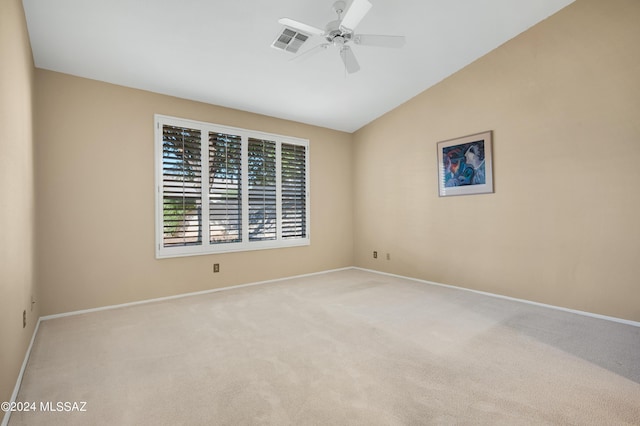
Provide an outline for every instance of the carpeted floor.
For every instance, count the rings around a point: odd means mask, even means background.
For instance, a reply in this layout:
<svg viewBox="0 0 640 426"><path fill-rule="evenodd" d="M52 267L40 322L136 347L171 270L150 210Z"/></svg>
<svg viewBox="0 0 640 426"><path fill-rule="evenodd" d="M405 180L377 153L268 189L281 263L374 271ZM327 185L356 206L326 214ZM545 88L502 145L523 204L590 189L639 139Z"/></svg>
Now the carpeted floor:
<svg viewBox="0 0 640 426"><path fill-rule="evenodd" d="M640 328L526 304L358 270L345 270L251 287L42 321L36 338L17 401L36 403L36 412L13 412L9 425L255 425L439 425L464 424L515 425L567 424L584 425L640 424ZM62 411L41 411L48 406ZM64 411L68 407L87 411Z"/></svg>

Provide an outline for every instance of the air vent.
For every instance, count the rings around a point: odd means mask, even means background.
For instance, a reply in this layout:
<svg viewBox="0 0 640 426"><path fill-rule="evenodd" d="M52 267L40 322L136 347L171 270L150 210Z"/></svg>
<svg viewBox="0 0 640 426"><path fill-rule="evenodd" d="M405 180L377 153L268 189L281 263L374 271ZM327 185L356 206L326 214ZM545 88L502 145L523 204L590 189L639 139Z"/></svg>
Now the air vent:
<svg viewBox="0 0 640 426"><path fill-rule="evenodd" d="M272 47L292 53L296 53L309 37L309 35L293 30L289 28L285 27L273 43Z"/></svg>

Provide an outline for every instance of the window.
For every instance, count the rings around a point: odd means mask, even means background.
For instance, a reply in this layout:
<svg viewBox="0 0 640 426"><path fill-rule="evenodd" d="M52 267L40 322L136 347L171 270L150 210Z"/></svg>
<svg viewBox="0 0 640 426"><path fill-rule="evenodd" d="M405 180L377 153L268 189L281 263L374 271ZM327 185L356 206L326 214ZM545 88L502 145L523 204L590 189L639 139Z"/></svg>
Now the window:
<svg viewBox="0 0 640 426"><path fill-rule="evenodd" d="M308 245L310 243L308 226L309 220L309 187L308 170L309 142L306 140L157 115L155 119L156 175L156 258Z"/></svg>

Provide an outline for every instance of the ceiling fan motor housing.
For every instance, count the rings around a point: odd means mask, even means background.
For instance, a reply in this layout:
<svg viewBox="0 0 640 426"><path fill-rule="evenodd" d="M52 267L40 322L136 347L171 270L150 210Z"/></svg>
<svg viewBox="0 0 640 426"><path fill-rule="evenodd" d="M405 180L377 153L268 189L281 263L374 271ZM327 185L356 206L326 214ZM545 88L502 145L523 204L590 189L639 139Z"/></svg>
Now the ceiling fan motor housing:
<svg viewBox="0 0 640 426"><path fill-rule="evenodd" d="M325 38L328 42L339 45L343 45L349 41L353 38L353 32L345 29L341 28L341 24L342 20L338 19L327 24L325 28Z"/></svg>

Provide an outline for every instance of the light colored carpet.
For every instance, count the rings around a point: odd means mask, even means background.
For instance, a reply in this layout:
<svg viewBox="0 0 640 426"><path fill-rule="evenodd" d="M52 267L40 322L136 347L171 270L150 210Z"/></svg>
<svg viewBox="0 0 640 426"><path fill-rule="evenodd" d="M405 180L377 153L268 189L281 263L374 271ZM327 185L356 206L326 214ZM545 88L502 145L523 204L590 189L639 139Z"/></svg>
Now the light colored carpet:
<svg viewBox="0 0 640 426"><path fill-rule="evenodd" d="M347 270L257 286L43 321L40 326L17 401L86 402L86 412L15 412L9 425L255 425L429 425L470 424L513 425L569 424L584 425L640 424L640 328L612 322L358 270Z"/></svg>

